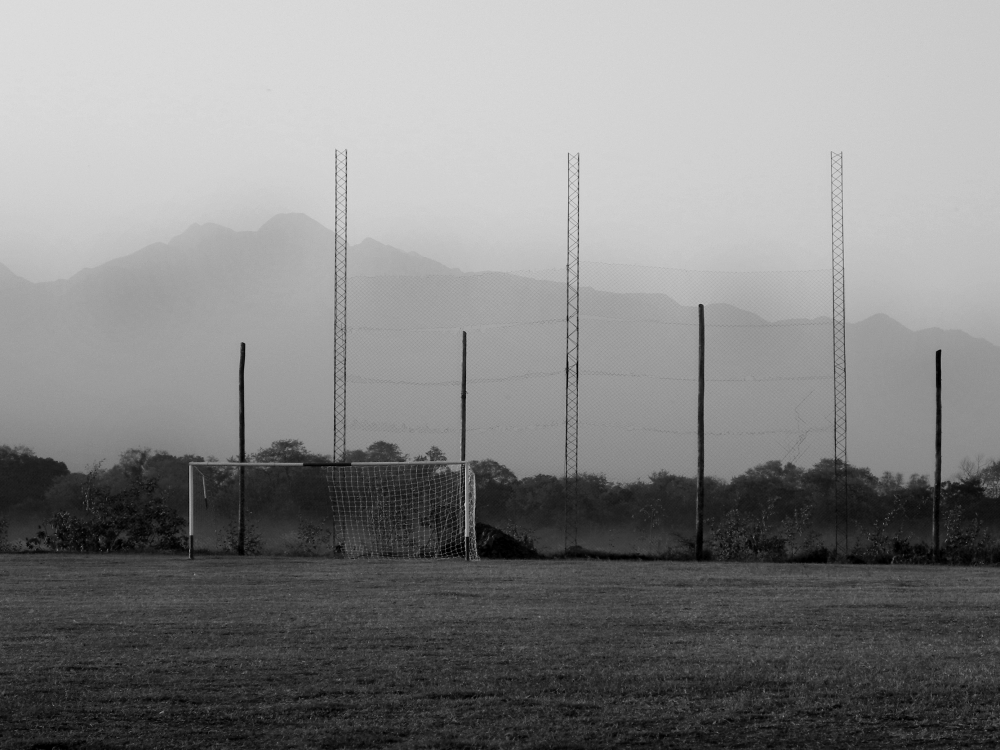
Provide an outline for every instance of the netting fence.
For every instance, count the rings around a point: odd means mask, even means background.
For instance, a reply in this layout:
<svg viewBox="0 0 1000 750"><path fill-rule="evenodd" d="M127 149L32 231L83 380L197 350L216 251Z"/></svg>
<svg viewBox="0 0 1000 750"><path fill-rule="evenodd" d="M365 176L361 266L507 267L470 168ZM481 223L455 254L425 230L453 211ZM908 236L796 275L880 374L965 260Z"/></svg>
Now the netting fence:
<svg viewBox="0 0 1000 750"><path fill-rule="evenodd" d="M698 334L697 303L707 304L707 474L723 482L769 460L808 468L830 454L833 406L829 316L831 291L828 270L731 274L584 262L581 273L580 396L580 545L622 548L666 544L674 530L688 528L693 492L680 498L695 475ZM375 440L391 440L413 455L433 445L452 455L458 453L461 330L468 331L468 457L481 461L479 518L492 523L530 526L544 546L556 547L562 540L565 402L565 268L528 273L492 273L414 277L353 277L348 370L348 444L359 448ZM669 500L657 485L672 485Z"/></svg>

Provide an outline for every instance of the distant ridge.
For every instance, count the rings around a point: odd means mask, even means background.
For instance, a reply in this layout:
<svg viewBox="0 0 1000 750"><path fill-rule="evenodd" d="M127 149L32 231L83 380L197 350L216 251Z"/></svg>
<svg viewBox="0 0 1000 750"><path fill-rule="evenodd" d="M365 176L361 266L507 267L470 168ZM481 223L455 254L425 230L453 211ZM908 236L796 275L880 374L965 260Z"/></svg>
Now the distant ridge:
<svg viewBox="0 0 1000 750"><path fill-rule="evenodd" d="M194 224L166 243L156 243L92 269L86 269L75 276L88 276L100 268L139 268L175 264L182 259L202 266L244 262L251 258L266 265L278 266L290 263L313 262L331 264L335 237L333 232L305 214L290 213L275 215L255 232L247 231L240 232L212 223ZM403 251L368 238L348 248L348 276L386 276L460 275L462 271L447 266L411 251Z"/></svg>
<svg viewBox="0 0 1000 750"><path fill-rule="evenodd" d="M462 275L462 270L451 268L411 251L404 251L378 242L371 238L365 238L362 242L348 249L348 275L367 276L402 275L406 276L433 275Z"/></svg>
<svg viewBox="0 0 1000 750"><path fill-rule="evenodd" d="M330 452L333 232L304 214L281 214L254 231L236 231L214 224L195 224L167 243L155 243L59 282L31 283L0 265L0 413L0 443L25 444L79 468L137 446L214 456L234 455L235 367L240 341L247 344L248 443L255 449L283 437L302 439L314 452ZM471 456L506 462L516 473L561 471L562 447L565 287L558 283L499 273L466 274L431 259L366 238L349 250L348 328L349 421L392 428L347 433L350 447L365 447L367 440L390 439L415 456L435 444L454 456L458 331L469 329ZM958 331L910 330L885 314L848 325L849 458L876 471L933 472L933 351L945 350L945 474L956 471L961 458L1000 451L1000 405L994 394L1000 347ZM698 312L662 293L633 294L582 289L585 315L581 420L590 424L623 425L633 431L583 433L582 469L620 473L661 469L687 471L693 409L686 389L695 371L689 338ZM713 464L727 448L727 432L759 431L767 418L783 429L789 419L779 414L792 386L775 382L766 398L752 393L757 414L735 426L726 410L741 410L739 383L778 369L795 377L826 374L831 366L829 345L808 351L790 338L761 351L748 348L741 327L761 320L737 305L711 304L708 318L720 327L709 338L709 364L722 353L731 372L712 371L709 404L718 443ZM833 404L824 380L813 387L803 425L822 425ZM760 455L743 452L740 464L792 453L781 437L767 438ZM817 433L806 461L826 454L826 438ZM647 321L645 330L619 328L618 319ZM487 396L503 391L505 401L486 404Z"/></svg>

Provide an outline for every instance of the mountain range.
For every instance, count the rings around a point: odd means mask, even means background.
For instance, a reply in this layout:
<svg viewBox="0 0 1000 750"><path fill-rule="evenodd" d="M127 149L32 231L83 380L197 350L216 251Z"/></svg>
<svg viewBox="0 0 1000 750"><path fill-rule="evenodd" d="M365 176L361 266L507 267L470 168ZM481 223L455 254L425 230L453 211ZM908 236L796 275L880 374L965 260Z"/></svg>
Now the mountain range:
<svg viewBox="0 0 1000 750"><path fill-rule="evenodd" d="M178 454L233 456L237 451L237 385L239 344L247 343L247 432L250 451L282 438L302 439L316 453L332 452L332 288L334 233L302 214L275 216L255 232L237 232L213 224L195 225L167 243L158 243L58 282L30 283L0 265L0 443L28 445L77 469L144 445ZM468 332L469 457L497 459L519 474L562 473L564 465L566 287L561 283L505 273L469 273L367 239L348 249L348 448L388 439L413 456L436 444L457 459L462 329ZM581 289L579 469L626 480L660 470L694 473L698 311L663 294L598 291ZM995 457L1000 420L991 380L1000 372L1000 347L958 331L910 330L885 315L848 325L848 458L875 471L930 474L934 457L934 351L944 350L944 473L954 473L963 457ZM769 321L735 305L715 304L706 307L706 416L708 473L727 477L772 458L809 465L833 453L830 320L804 317Z"/></svg>

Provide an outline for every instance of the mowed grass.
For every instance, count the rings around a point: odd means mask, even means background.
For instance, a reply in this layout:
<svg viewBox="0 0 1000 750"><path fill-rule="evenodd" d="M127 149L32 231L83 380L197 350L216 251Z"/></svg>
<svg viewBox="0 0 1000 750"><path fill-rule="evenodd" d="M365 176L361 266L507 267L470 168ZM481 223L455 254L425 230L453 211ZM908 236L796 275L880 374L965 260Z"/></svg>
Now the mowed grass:
<svg viewBox="0 0 1000 750"><path fill-rule="evenodd" d="M1000 744L1000 570L970 568L573 561L392 562L319 559L81 555L0 555L0 745L4 748L391 747L994 747Z"/></svg>

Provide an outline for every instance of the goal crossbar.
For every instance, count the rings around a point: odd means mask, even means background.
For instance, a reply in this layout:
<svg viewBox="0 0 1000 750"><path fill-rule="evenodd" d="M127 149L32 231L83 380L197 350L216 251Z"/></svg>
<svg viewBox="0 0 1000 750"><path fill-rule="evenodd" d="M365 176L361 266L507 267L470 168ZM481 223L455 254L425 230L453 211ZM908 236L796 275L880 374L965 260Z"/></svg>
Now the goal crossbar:
<svg viewBox="0 0 1000 750"><path fill-rule="evenodd" d="M343 462L269 462L199 461L189 462L189 514L188 555L189 559L194 559L195 511L195 472L201 473L199 467L218 468L313 468L396 467L462 466L465 502L463 510L463 531L466 559L470 559L470 550L474 548L475 513L473 500L470 507L469 497L475 498L474 483L471 489L470 482L475 483L471 472L468 468L469 461L444 461L381 462L377 461Z"/></svg>

